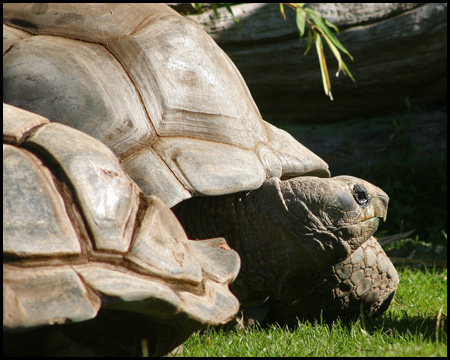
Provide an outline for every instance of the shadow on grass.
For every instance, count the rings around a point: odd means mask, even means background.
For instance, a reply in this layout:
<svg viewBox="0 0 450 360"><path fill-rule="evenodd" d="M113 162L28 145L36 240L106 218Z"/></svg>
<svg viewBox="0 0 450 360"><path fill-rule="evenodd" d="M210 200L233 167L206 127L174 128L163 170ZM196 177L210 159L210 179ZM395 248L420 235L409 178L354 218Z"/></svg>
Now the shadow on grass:
<svg viewBox="0 0 450 360"><path fill-rule="evenodd" d="M411 316L405 313L401 319L395 318L392 314L388 314L380 319L365 321L365 330L369 333L379 332L390 333L394 333L394 332L404 338L407 338L413 336L424 340L435 341L446 341L447 327L447 316L441 318L438 325L438 319L434 316L419 316L421 315Z"/></svg>
<svg viewBox="0 0 450 360"><path fill-rule="evenodd" d="M281 330L293 333L298 332L303 332L306 328L313 329L317 327L324 328L329 331L337 330L349 334L357 327L369 335L375 335L380 334L397 338L401 338L405 340L414 339L426 342L446 342L447 334L447 317L446 315L439 319L439 324L436 316L411 316L405 313L400 315L396 315L391 313L388 313L379 318L373 319L367 319L359 318L355 320L348 321L344 321L339 318L331 323L317 321L313 322L305 321L298 321L297 325L293 326L282 325L275 323L256 324L249 329L244 330L267 332Z"/></svg>

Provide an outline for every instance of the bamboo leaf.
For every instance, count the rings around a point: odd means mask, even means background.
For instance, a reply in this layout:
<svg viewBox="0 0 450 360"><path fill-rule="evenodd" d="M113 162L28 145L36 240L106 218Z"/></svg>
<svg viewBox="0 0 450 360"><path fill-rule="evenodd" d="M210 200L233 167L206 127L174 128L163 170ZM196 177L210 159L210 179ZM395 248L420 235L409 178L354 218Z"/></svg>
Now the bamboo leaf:
<svg viewBox="0 0 450 360"><path fill-rule="evenodd" d="M306 14L302 8L297 8L296 13L296 22L300 37L300 41L302 41L305 30L306 20Z"/></svg>
<svg viewBox="0 0 450 360"><path fill-rule="evenodd" d="M236 22L239 23L239 21L234 15L232 11L231 7L229 3L225 3L224 5L231 15Z"/></svg>
<svg viewBox="0 0 450 360"><path fill-rule="evenodd" d="M328 74L328 70L326 64L325 55L324 57L323 47L321 39L320 34L316 32L314 32L314 38L319 61L324 89L325 94L330 97L330 100L334 100L333 99L331 92L331 87L329 78Z"/></svg>
<svg viewBox="0 0 450 360"><path fill-rule="evenodd" d="M356 82L356 80L355 79L349 70L347 66L343 60L342 59L342 64L345 71L352 80L355 84Z"/></svg>
<svg viewBox="0 0 450 360"><path fill-rule="evenodd" d="M307 41L306 50L304 54L305 56L308 53L311 47L313 39L313 35L312 31L310 27L308 27L308 36Z"/></svg>
<svg viewBox="0 0 450 360"><path fill-rule="evenodd" d="M215 3L210 3L210 5L213 10L215 14L216 18L219 18L219 12L218 14L217 4Z"/></svg>
<svg viewBox="0 0 450 360"><path fill-rule="evenodd" d="M345 75L349 75L353 82L356 82L353 76L349 70L340 53L340 50L353 60L353 58L346 48L342 45L333 32L333 29L337 34L339 31L338 27L328 20L323 18L318 12L305 6L308 3L285 3L291 8L296 11L296 24L298 29L300 41L302 41L305 31L306 24L308 25L307 42L306 49L304 55L308 53L314 40L320 65L322 81L325 93L332 101L331 85L322 42L321 37L323 36L336 59L338 63L338 69L335 76L338 76L341 70ZM280 3L280 11L286 21L283 3Z"/></svg>
<svg viewBox="0 0 450 360"><path fill-rule="evenodd" d="M282 14L285 21L286 21L286 15L285 17L284 7L283 3L279 3L280 9L281 14Z"/></svg>
<svg viewBox="0 0 450 360"><path fill-rule="evenodd" d="M191 5L195 8L197 12L201 12L200 11L202 8L204 3L191 3Z"/></svg>
<svg viewBox="0 0 450 360"><path fill-rule="evenodd" d="M329 27L333 28L338 34L339 32L339 31L338 27L329 21L330 20L324 19L325 20L325 24Z"/></svg>
<svg viewBox="0 0 450 360"><path fill-rule="evenodd" d="M315 11L311 9L307 8L305 10L314 22L316 25L318 29L324 36L327 35L334 45L346 54L353 60L353 58L347 50L339 41L336 37L325 24L325 23L320 15Z"/></svg>
<svg viewBox="0 0 450 360"><path fill-rule="evenodd" d="M338 49L337 49L327 36L324 36L325 39L328 45L332 51L338 62L338 70L336 74L337 77L339 73L341 70L345 72L342 65L342 59Z"/></svg>
<svg viewBox="0 0 450 360"><path fill-rule="evenodd" d="M327 42L327 43L335 56L338 62L338 70L336 74L336 77L338 77L340 71L343 71L344 74L349 76L352 80L353 82L357 82L356 81L350 71L349 71L347 66L341 56L338 50L334 45L328 38L329 37L324 36L324 37Z"/></svg>

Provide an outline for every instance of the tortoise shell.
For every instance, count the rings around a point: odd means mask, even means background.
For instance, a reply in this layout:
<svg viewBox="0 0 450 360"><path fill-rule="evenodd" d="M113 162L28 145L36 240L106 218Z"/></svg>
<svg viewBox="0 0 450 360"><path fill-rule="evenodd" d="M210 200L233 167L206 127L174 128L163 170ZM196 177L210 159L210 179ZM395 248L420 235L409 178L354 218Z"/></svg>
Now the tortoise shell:
<svg viewBox="0 0 450 360"><path fill-rule="evenodd" d="M104 144L88 135L62 124L50 123L46 118L15 107L4 104L3 187L3 312L4 330L23 330L48 325L84 322L92 319L88 329L100 331L95 322L100 312L108 312L109 326L101 332L123 332L121 323L110 325L118 319L117 310L137 315L142 323L140 336L148 339L152 354L164 354L183 342L194 330L228 322L239 309L238 301L227 286L238 274L240 261L237 253L229 248L223 238L199 242L188 240L183 229L170 209L156 196L145 196L121 168L116 157ZM168 338L165 329L172 333Z"/></svg>
<svg viewBox="0 0 450 360"><path fill-rule="evenodd" d="M299 175L329 176L328 165L287 133L271 125L263 120L242 77L230 59L202 29L163 4L93 4L88 6L77 4L4 4L3 86L5 102L67 124L95 137L110 147L119 159L122 166L146 194L155 194L164 200L170 207L194 195L218 195L259 188L266 179L272 177L287 178Z"/></svg>

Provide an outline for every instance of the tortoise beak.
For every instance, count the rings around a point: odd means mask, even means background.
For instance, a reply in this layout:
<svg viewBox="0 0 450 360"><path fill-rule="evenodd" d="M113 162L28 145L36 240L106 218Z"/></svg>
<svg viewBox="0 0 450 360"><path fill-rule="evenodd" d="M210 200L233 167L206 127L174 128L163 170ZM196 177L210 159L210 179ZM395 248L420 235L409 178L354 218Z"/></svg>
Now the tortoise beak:
<svg viewBox="0 0 450 360"><path fill-rule="evenodd" d="M380 189L378 189L377 193L373 196L372 201L372 203L374 211L374 215L379 218L383 219L383 221L386 221L388 207L389 197L385 192Z"/></svg>

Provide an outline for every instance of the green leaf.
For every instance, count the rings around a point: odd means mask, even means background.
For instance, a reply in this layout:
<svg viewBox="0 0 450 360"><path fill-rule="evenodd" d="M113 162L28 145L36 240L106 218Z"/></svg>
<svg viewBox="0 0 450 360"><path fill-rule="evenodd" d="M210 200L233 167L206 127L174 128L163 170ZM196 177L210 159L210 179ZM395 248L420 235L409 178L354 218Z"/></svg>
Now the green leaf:
<svg viewBox="0 0 450 360"><path fill-rule="evenodd" d="M334 45L346 54L353 60L353 58L347 50L339 41L326 25L321 16L315 11L311 9L307 8L305 8L305 10L314 22L316 25L318 29L324 36L328 36L331 41L332 41Z"/></svg>
<svg viewBox="0 0 450 360"><path fill-rule="evenodd" d="M314 31L314 38L320 66L322 78L323 85L325 94L330 97L330 100L334 100L333 99L331 92L331 87L325 58L323 50L323 47L321 39L320 34Z"/></svg>
<svg viewBox="0 0 450 360"><path fill-rule="evenodd" d="M325 23L327 26L333 28L338 34L339 30L338 27L329 21L330 20L324 19L325 21Z"/></svg>
<svg viewBox="0 0 450 360"><path fill-rule="evenodd" d="M326 35L324 37L337 60L338 62L338 70L336 74L336 77L338 77L339 73L341 70L353 80L353 82L356 82L354 78L348 69L340 54L338 50Z"/></svg>
<svg viewBox="0 0 450 360"><path fill-rule="evenodd" d="M308 35L306 49L304 55L306 55L309 51L311 47L313 39L313 35L312 31L310 27L308 27Z"/></svg>
<svg viewBox="0 0 450 360"><path fill-rule="evenodd" d="M217 4L215 3L210 3L210 5L212 8L215 14L216 18L219 18L219 14L217 8Z"/></svg>
<svg viewBox="0 0 450 360"><path fill-rule="evenodd" d="M281 14L282 14L285 21L286 21L286 17L285 15L283 3L279 3L280 9Z"/></svg>
<svg viewBox="0 0 450 360"><path fill-rule="evenodd" d="M343 60L342 59L342 64L345 71L352 80L355 84L356 82L356 80L355 79L349 70L347 66Z"/></svg>
<svg viewBox="0 0 450 360"><path fill-rule="evenodd" d="M346 54L353 60L353 58L346 48L340 42L332 30L338 33L339 31L338 27L328 20L323 18L317 11L305 6L308 3L290 3L289 6L296 11L296 23L299 34L299 40L302 41L305 31L306 24L308 27L308 36L306 48L304 55L308 53L312 45L313 38L316 46L324 89L325 94L332 100L331 85L327 66L321 36L323 36L336 59L338 63L338 70L335 75L338 76L340 71L347 75L355 82L355 80L341 56L340 51ZM284 6L280 2L280 11L286 21Z"/></svg>
<svg viewBox="0 0 450 360"><path fill-rule="evenodd" d="M195 8L197 12L201 12L200 11L202 8L204 3L191 3L191 5Z"/></svg>
<svg viewBox="0 0 450 360"><path fill-rule="evenodd" d="M336 75L337 77L339 72L339 71L344 70L342 66L342 59L338 49L335 46L330 40L327 36L324 35L325 40L326 40L328 45L332 51L338 62L338 71Z"/></svg>
<svg viewBox="0 0 450 360"><path fill-rule="evenodd" d="M302 41L305 30L306 20L306 15L305 11L301 8L297 8L296 13L296 22L300 37L300 41Z"/></svg>
<svg viewBox="0 0 450 360"><path fill-rule="evenodd" d="M236 22L239 23L239 21L234 15L232 11L231 7L229 3L225 3L224 5L231 15Z"/></svg>

